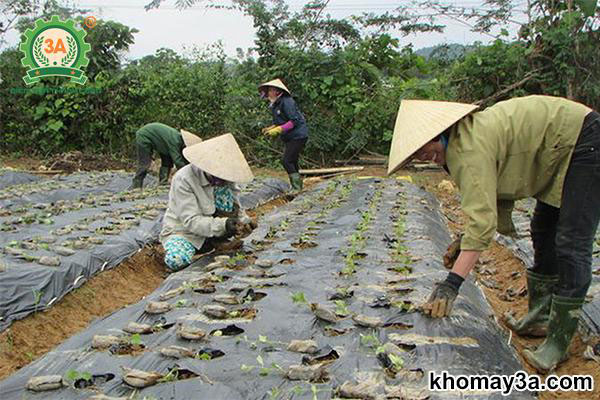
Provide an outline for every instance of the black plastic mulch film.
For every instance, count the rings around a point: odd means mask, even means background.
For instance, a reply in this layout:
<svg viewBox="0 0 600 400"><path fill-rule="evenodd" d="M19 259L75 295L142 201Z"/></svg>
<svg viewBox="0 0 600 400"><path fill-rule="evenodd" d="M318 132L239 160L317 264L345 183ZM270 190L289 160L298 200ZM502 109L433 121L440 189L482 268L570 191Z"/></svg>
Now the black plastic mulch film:
<svg viewBox="0 0 600 400"><path fill-rule="evenodd" d="M31 175L10 171L0 175L0 183L9 182L17 183L0 189L0 294L0 331L8 328L13 321L49 307L69 292L99 272L112 268L148 244L157 240L168 195L168 187L156 187L154 177L147 178L147 188L142 191L125 191L131 182L131 175L115 172L81 173L50 179L34 179ZM252 208L284 193L289 184L273 179L259 179L244 188L241 198L242 205L246 208Z"/></svg>
<svg viewBox="0 0 600 400"><path fill-rule="evenodd" d="M492 312L481 291L471 280L465 281L450 318L431 320L412 309L428 295L434 283L446 275L440 259L451 239L435 198L413 185L399 180L370 178L324 182L263 217L258 228L245 239L245 251L220 264L211 257L203 258L187 269L169 276L159 289L140 302L93 323L87 330L74 336L48 354L0 383L0 399L89 399L94 393L138 399L328 399L340 395L343 384L365 383L361 398L452 399L501 399L500 393L427 392L427 372L446 370L453 374L512 374L522 368L507 337L493 320ZM65 375L68 371L113 377L98 382L94 390L66 387L38 394L24 388L31 377L43 375ZM102 351L90 348L95 335L120 336L122 341L131 343L133 338L121 330L133 321L155 327L153 333L141 335L134 340L145 348L133 355L114 356L115 347ZM139 391L123 382L123 367L167 375L160 381ZM314 340L316 348L304 355L287 349L291 340ZM160 350L174 345L188 347L191 357L173 358L162 355ZM163 298L169 305L163 314L149 314L144 308ZM198 332L199 327L207 337L192 341L179 338L176 331ZM528 393L512 393L512 399L532 399ZM362 327L353 321L366 319L376 327ZM290 380L286 375L299 376L305 380ZM225 298L239 304L223 305ZM221 311L223 320L210 316ZM334 320L328 323L314 315Z"/></svg>
<svg viewBox="0 0 600 400"><path fill-rule="evenodd" d="M531 199L516 202L513 214L513 219L517 232L517 237L514 238L498 235L498 240L511 249L516 256L522 260L527 267L533 266L533 248L530 235L530 226L531 220L535 206L535 200ZM588 302L584 306L581 321L579 327L582 332L587 335L600 335L600 228L599 226L594 244L592 256L592 283L588 292Z"/></svg>

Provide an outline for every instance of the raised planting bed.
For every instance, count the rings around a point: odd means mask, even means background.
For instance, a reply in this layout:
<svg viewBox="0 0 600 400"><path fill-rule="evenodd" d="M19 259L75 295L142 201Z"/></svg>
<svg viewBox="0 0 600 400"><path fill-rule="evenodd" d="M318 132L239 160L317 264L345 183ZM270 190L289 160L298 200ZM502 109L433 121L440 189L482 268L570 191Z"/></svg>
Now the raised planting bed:
<svg viewBox="0 0 600 400"><path fill-rule="evenodd" d="M156 242L160 231L162 218L168 197L168 186L158 187L149 179L149 187L141 191L126 191L132 178L128 174L115 172L81 173L19 185L10 185L0 191L0 331L5 330L15 320L48 308L70 291L80 286L97 273L114 267L149 243ZM252 208L284 193L287 186L285 182L271 179L259 179L243 189L241 200L244 207Z"/></svg>
<svg viewBox="0 0 600 400"><path fill-rule="evenodd" d="M98 393L113 397L169 399L269 399L389 398L420 399L505 399L499 392L428 392L428 372L445 370L454 375L513 374L522 368L506 336L491 317L491 310L480 289L469 280L463 286L450 318L435 321L414 311L430 292L434 282L446 275L440 260L451 238L433 197L415 186L397 180L357 179L322 183L261 218L259 226L244 242L245 253L202 258L189 268L169 276L162 286L142 301L92 324L87 330L71 338L50 353L0 383L0 399L87 399ZM92 380L94 376L115 377L75 386L73 378ZM532 399L529 393L512 393L510 399ZM315 246L295 247L299 240L313 242ZM132 351L122 355L114 354L124 347Z"/></svg>

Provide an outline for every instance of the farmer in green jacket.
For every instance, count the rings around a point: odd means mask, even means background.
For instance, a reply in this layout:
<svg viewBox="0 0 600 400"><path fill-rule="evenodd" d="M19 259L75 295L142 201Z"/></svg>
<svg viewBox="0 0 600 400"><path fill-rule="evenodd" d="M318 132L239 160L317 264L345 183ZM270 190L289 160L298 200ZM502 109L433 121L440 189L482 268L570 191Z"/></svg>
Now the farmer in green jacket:
<svg viewBox="0 0 600 400"><path fill-rule="evenodd" d="M506 234L513 231L511 212L514 200L530 197L536 198L537 202L531 224L531 232L534 251L534 265L527 272L529 303L528 313L520 319L508 316L506 323L519 335L547 336L545 340L535 351L525 350L525 358L540 372L547 372L568 357L567 350L577 327L578 317L592 279L591 264L593 243L600 217L600 114L581 104L566 99L546 96L530 96L501 102L483 111L475 112L476 105L427 101L403 101L399 111L391 151L388 173L394 172L412 155L421 160L430 160L446 167L460 189L462 209L467 220L458 255L446 280L436 284L430 297L422 307L424 313L433 317L448 316L460 287L483 251L489 246L496 230Z"/></svg>
<svg viewBox="0 0 600 400"><path fill-rule="evenodd" d="M164 124L155 122L145 125L136 132L136 144L138 163L137 170L130 189L142 188L144 179L149 169L152 159L153 150L157 152L161 159L161 166L159 172L159 185L167 184L171 168L175 165L179 169L188 164L188 161L183 157L182 152L185 147L202 141L199 137L183 130L181 132L171 127Z"/></svg>

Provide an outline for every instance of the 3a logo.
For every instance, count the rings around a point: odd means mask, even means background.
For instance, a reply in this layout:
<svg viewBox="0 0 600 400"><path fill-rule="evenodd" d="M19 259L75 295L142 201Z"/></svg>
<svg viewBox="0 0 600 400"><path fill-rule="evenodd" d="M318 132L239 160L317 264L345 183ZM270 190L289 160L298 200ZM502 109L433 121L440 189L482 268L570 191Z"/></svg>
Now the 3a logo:
<svg viewBox="0 0 600 400"><path fill-rule="evenodd" d="M87 33L84 29L76 29L74 20L61 21L55 14L49 22L38 18L33 29L29 29L24 33L26 40L21 44L20 49L26 56L21 60L23 65L29 69L23 79L27 85L38 82L42 77L55 76L69 77L75 83L84 84L87 78L81 68L88 66L89 60L86 56L91 47L84 39Z"/></svg>

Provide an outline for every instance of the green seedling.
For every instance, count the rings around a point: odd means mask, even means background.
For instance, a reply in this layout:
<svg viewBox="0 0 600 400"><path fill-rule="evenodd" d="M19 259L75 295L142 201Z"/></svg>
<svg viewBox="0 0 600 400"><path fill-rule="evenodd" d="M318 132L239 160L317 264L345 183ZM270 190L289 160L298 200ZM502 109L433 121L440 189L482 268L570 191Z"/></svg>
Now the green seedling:
<svg viewBox="0 0 600 400"><path fill-rule="evenodd" d="M41 298L43 295L43 291L41 291L37 289L32 289L32 291L34 298L34 303L35 311L33 312L37 312L38 306L40 304Z"/></svg>
<svg viewBox="0 0 600 400"><path fill-rule="evenodd" d="M311 241L311 237L307 234L305 233L301 235L299 239L299 242L307 242Z"/></svg>
<svg viewBox="0 0 600 400"><path fill-rule="evenodd" d="M396 266L392 268L392 270L400 274L404 275L408 275L412 273L412 269L410 267L406 266Z"/></svg>
<svg viewBox="0 0 600 400"><path fill-rule="evenodd" d="M92 380L92 374L88 372L85 371L81 372L78 371L73 369L69 369L66 373L64 377L67 382L73 383L78 380L82 379L89 382Z"/></svg>
<svg viewBox="0 0 600 400"><path fill-rule="evenodd" d="M362 345L369 348L378 349L381 345L380 341L379 341L378 337L373 334L366 335L360 334L360 341L361 345Z"/></svg>
<svg viewBox="0 0 600 400"><path fill-rule="evenodd" d="M185 299L180 299L175 303L175 307L178 308L182 308L186 306L187 302L187 300Z"/></svg>
<svg viewBox="0 0 600 400"><path fill-rule="evenodd" d="M129 339L129 343L134 346L139 346L143 343L142 342L140 334L132 334Z"/></svg>
<svg viewBox="0 0 600 400"><path fill-rule="evenodd" d="M244 364L242 364L240 368L242 372L249 372L255 368L255 366L248 365Z"/></svg>
<svg viewBox="0 0 600 400"><path fill-rule="evenodd" d="M195 358L200 360L204 360L208 361L212 359L210 355L211 354L205 353L201 353L203 354L197 354Z"/></svg>
<svg viewBox="0 0 600 400"><path fill-rule="evenodd" d="M303 393L304 394L305 389L298 385L296 385L289 391L292 393L296 396L300 397Z"/></svg>
<svg viewBox="0 0 600 400"><path fill-rule="evenodd" d="M236 267L240 264L244 262L246 260L246 256L242 253L237 253L237 254L229 259L225 265L228 267Z"/></svg>
<svg viewBox="0 0 600 400"><path fill-rule="evenodd" d="M404 364L404 360L401 357L391 353L387 355L392 363L392 368L396 371L398 371L402 369Z"/></svg>
<svg viewBox="0 0 600 400"><path fill-rule="evenodd" d="M177 367L173 367L163 378L161 378L157 381L158 383L173 382L178 380L179 376L179 371Z"/></svg>
<svg viewBox="0 0 600 400"><path fill-rule="evenodd" d="M336 314L343 317L349 315L349 311L346 304L344 300L336 300L335 303L336 304L335 313Z"/></svg>
<svg viewBox="0 0 600 400"><path fill-rule="evenodd" d="M318 389L316 385L312 384L311 383L311 388L312 400L318 400L318 394L321 390Z"/></svg>
<svg viewBox="0 0 600 400"><path fill-rule="evenodd" d="M293 302L296 303L307 304L307 301L303 292L296 292L291 295L292 299Z"/></svg>
<svg viewBox="0 0 600 400"><path fill-rule="evenodd" d="M286 219L285 219L280 222L280 229L283 230L287 229L289 225L289 221Z"/></svg>
<svg viewBox="0 0 600 400"><path fill-rule="evenodd" d="M274 387L266 393L269 395L269 399L277 399L282 393L280 389L275 387Z"/></svg>
<svg viewBox="0 0 600 400"><path fill-rule="evenodd" d="M413 306L411 302L405 301L400 300L392 303L392 306L400 309L406 312L410 312L413 311Z"/></svg>
<svg viewBox="0 0 600 400"><path fill-rule="evenodd" d="M27 254L22 254L21 257L25 260L29 262L33 262L38 260L38 257Z"/></svg>
<svg viewBox="0 0 600 400"><path fill-rule="evenodd" d="M268 239L274 238L276 235L278 231L279 230L275 227L271 226L269 229L269 230L265 237Z"/></svg>

